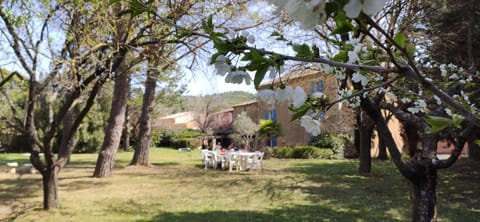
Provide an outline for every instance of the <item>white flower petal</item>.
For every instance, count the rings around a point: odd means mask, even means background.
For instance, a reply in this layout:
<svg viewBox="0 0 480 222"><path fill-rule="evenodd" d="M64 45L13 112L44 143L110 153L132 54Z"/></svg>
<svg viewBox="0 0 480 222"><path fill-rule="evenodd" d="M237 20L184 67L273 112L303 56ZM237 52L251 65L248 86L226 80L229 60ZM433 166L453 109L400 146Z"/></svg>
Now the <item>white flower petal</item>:
<svg viewBox="0 0 480 222"><path fill-rule="evenodd" d="M346 16L352 19L357 18L359 15L362 9L362 6L360 0L351 0L343 8L346 13Z"/></svg>
<svg viewBox="0 0 480 222"><path fill-rule="evenodd" d="M297 86L293 92L292 101L294 107L297 108L303 105L307 99L307 95L302 87L298 86Z"/></svg>
<svg viewBox="0 0 480 222"><path fill-rule="evenodd" d="M275 103L275 91L268 89L266 90L262 90L258 91L257 95L260 100L265 102L266 103L270 105Z"/></svg>
<svg viewBox="0 0 480 222"><path fill-rule="evenodd" d="M373 15L380 11L384 6L386 1L387 0L364 0L363 2L362 9L365 14L369 15Z"/></svg>

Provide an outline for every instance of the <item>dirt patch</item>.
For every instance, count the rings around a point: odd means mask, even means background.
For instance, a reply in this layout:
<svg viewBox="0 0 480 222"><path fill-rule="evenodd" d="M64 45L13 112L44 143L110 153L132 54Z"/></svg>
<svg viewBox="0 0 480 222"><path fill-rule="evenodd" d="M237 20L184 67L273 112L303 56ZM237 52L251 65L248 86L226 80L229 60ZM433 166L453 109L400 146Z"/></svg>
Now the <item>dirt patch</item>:
<svg viewBox="0 0 480 222"><path fill-rule="evenodd" d="M12 214L13 210L11 207L11 206L0 205L0 221L1 221L8 218L11 214Z"/></svg>

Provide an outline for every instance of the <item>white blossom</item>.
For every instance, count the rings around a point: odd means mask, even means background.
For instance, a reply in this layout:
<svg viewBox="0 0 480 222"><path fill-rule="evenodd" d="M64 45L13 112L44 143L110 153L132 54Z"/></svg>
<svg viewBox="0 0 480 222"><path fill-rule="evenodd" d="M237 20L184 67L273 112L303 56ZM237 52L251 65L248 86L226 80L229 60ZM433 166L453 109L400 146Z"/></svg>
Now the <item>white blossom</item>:
<svg viewBox="0 0 480 222"><path fill-rule="evenodd" d="M450 108L445 108L445 111L447 115L452 116L453 115L452 110L448 109Z"/></svg>
<svg viewBox="0 0 480 222"><path fill-rule="evenodd" d="M269 2L275 4L278 8L287 12L288 17L301 23L305 28L312 29L318 24L320 24L324 22L326 18L325 7L326 0L312 0L308 1L302 0L269 0Z"/></svg>
<svg viewBox="0 0 480 222"><path fill-rule="evenodd" d="M403 103L407 103L411 102L411 99L406 97L405 97L401 99L402 104Z"/></svg>
<svg viewBox="0 0 480 222"><path fill-rule="evenodd" d="M228 64L227 59L224 55L220 55L216 58L215 63L215 67L217 74L217 75L226 76L224 75L231 72L231 66Z"/></svg>
<svg viewBox="0 0 480 222"><path fill-rule="evenodd" d="M441 74L441 76L445 78L447 76L448 72L445 67L447 66L445 64L441 64L439 68L440 68Z"/></svg>
<svg viewBox="0 0 480 222"><path fill-rule="evenodd" d="M304 127L306 131L314 136L318 136L321 132L320 128L321 122L312 118L312 117L306 115L301 117L301 126Z"/></svg>
<svg viewBox="0 0 480 222"><path fill-rule="evenodd" d="M363 75L358 72L355 72L352 77L352 81L356 83L360 83L364 88L368 83L369 81L367 77Z"/></svg>
<svg viewBox="0 0 480 222"><path fill-rule="evenodd" d="M268 89L264 90L259 90L257 94L257 96L260 100L265 102L266 103L270 105L275 103L275 91Z"/></svg>
<svg viewBox="0 0 480 222"><path fill-rule="evenodd" d="M290 97L292 100L293 107L297 108L303 105L307 99L308 96L307 95L302 87L298 86L292 91L292 93Z"/></svg>
<svg viewBox="0 0 480 222"><path fill-rule="evenodd" d="M252 80L250 76L247 72L239 70L229 73L225 78L225 82L229 83L240 84L241 84L244 80L247 85L250 85Z"/></svg>
<svg viewBox="0 0 480 222"><path fill-rule="evenodd" d="M310 95L314 98L323 98L325 96L322 92L318 91L315 92Z"/></svg>
<svg viewBox="0 0 480 222"><path fill-rule="evenodd" d="M435 95L434 94L434 98L435 100L437 105L441 105L442 103L441 99L437 96Z"/></svg>
<svg viewBox="0 0 480 222"><path fill-rule="evenodd" d="M293 93L293 88L289 86L288 86L283 89L276 90L275 93L275 98L277 102L281 103L286 101L291 100L291 96Z"/></svg>
<svg viewBox="0 0 480 222"><path fill-rule="evenodd" d="M363 0L363 4L361 0L350 0L343 8L346 13L347 17L352 18L357 18L362 10L366 15L373 15L375 14L382 9L385 4L386 0Z"/></svg>
<svg viewBox="0 0 480 222"><path fill-rule="evenodd" d="M413 107L406 108L408 109L406 110L413 114L415 114L421 112L425 112L426 107L427 105L425 101L426 100L419 100L414 103L416 105Z"/></svg>
<svg viewBox="0 0 480 222"><path fill-rule="evenodd" d="M451 80L455 80L459 79L459 76L455 73L449 76L450 81Z"/></svg>

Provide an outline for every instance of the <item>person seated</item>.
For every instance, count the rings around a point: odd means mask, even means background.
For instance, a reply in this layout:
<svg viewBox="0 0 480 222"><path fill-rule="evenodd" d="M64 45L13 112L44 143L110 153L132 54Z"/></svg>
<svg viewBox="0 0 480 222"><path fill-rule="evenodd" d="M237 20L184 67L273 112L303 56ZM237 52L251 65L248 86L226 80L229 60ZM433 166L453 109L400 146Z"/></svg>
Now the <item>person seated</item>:
<svg viewBox="0 0 480 222"><path fill-rule="evenodd" d="M219 153L221 154L225 154L226 150L226 149L222 147L221 149L220 147Z"/></svg>
<svg viewBox="0 0 480 222"><path fill-rule="evenodd" d="M213 147L213 151L219 151L222 147L220 143L221 142L217 142L217 144Z"/></svg>

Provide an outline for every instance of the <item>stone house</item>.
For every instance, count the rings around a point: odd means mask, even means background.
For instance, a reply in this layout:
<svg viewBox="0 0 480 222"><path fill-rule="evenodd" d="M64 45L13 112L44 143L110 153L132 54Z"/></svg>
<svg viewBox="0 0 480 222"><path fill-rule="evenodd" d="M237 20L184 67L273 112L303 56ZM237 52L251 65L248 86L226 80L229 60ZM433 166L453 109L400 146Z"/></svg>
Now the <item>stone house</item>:
<svg viewBox="0 0 480 222"><path fill-rule="evenodd" d="M275 121L281 125L281 135L265 143L270 146L287 146L306 145L311 140L312 136L306 132L300 124L300 120L291 121L292 112L288 108L289 102L278 103L273 105L269 105L262 101L258 101L257 107L259 113L253 119L270 119ZM333 75L324 73L320 71L311 69L304 69L306 70L295 71L282 77L282 82L294 88L300 86L309 93L319 91L323 93L332 101L338 98L337 91L337 82ZM338 103L323 114L323 120L321 126L321 131L336 134L347 134L352 136L355 128L355 115L354 110L342 103ZM259 86L259 90L269 88L273 85L278 86L278 79L264 83Z"/></svg>

